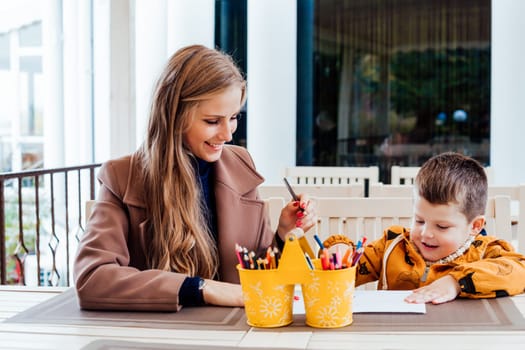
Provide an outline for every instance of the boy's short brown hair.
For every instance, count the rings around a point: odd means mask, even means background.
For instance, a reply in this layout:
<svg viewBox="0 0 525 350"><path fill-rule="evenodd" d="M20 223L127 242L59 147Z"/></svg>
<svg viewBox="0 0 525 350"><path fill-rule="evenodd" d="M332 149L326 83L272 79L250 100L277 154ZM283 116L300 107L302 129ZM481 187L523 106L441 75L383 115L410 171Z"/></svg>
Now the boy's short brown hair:
<svg viewBox="0 0 525 350"><path fill-rule="evenodd" d="M471 158L455 152L447 152L435 156L426 161L420 169L416 177L414 185L418 194L432 204L442 204L455 203L459 205L461 211L466 217L469 222L477 216L485 213L487 198L487 177L483 166L477 161Z"/></svg>

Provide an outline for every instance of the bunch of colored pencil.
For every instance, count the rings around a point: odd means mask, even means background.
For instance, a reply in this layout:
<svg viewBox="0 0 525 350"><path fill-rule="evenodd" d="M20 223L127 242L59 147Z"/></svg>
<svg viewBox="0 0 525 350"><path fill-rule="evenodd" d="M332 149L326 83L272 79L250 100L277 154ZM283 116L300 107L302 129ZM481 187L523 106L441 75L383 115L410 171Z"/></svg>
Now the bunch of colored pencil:
<svg viewBox="0 0 525 350"><path fill-rule="evenodd" d="M243 247L236 243L235 249L236 255L240 265L245 269L260 270L277 269L281 253L277 247L268 247L265 254L262 256L256 257L256 253L252 251L248 251L247 247Z"/></svg>
<svg viewBox="0 0 525 350"><path fill-rule="evenodd" d="M317 235L314 235L314 237L319 246L321 250L320 256L321 264L323 270L335 270L347 268L351 267L357 264L364 251L364 246L366 242L367 238L365 237L358 241L358 242L354 249L352 246L347 246L344 256L342 251L341 246L337 246L335 252L330 252L328 248L325 247Z"/></svg>

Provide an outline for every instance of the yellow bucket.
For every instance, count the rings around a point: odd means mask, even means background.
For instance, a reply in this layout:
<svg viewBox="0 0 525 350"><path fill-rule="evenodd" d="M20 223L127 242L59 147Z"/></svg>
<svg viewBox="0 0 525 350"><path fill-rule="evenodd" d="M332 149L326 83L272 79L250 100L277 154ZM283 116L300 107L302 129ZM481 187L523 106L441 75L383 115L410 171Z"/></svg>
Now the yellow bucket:
<svg viewBox="0 0 525 350"><path fill-rule="evenodd" d="M247 318L247 322L250 326L268 328L285 326L291 324L293 320L293 306L294 284L280 284L275 282L280 280L279 275L279 270L275 269L271 270L256 270L242 269L239 264L237 268L239 272L245 306L245 313Z"/></svg>
<svg viewBox="0 0 525 350"><path fill-rule="evenodd" d="M352 306L355 287L355 281L356 265L350 268L335 270L322 270L320 267L320 259L313 260L315 269L310 271L311 279L309 283L301 284L305 308L306 324L313 327L320 328L334 328L343 327L351 324L353 320Z"/></svg>

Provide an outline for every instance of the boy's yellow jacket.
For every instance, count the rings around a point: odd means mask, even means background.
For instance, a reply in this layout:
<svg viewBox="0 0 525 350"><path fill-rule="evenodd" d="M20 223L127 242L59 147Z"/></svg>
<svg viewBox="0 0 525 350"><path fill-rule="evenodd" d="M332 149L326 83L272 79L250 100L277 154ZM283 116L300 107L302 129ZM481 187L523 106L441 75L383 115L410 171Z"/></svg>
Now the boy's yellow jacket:
<svg viewBox="0 0 525 350"><path fill-rule="evenodd" d="M391 226L384 231L383 237L367 245L357 267L356 285L362 284L373 281L379 281L378 289L403 290L411 290L426 285L447 274L453 276L459 283L461 288L460 297L475 298L489 298L519 294L525 292L525 256L517 253L509 243L496 237L478 235L466 252L454 260L446 264L433 264L427 269L425 261L409 240L409 229L401 226Z"/></svg>

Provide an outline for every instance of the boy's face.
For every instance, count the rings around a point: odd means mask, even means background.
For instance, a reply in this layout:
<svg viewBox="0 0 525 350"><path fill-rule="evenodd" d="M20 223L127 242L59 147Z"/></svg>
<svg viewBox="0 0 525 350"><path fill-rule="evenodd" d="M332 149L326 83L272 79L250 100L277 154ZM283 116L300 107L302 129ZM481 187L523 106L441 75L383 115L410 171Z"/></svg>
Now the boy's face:
<svg viewBox="0 0 525 350"><path fill-rule="evenodd" d="M480 223L483 223L483 217L477 217L472 222L468 222L466 216L459 210L459 206L454 203L449 203L444 205L438 204L431 204L427 200L416 194L414 202L414 217L410 237L425 260L430 261L435 261L444 258L453 253L462 246L470 235L476 235L481 230Z"/></svg>

